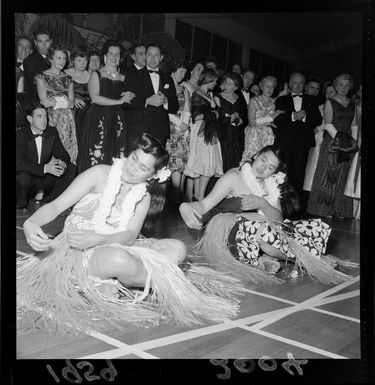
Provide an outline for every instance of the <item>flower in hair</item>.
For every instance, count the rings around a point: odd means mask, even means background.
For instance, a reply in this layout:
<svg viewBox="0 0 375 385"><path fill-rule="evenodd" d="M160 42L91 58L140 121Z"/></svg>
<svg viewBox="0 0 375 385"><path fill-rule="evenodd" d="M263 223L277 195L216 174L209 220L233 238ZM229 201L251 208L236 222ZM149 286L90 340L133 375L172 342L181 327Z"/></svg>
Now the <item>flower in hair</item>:
<svg viewBox="0 0 375 385"><path fill-rule="evenodd" d="M158 182L161 183L165 182L170 176L171 175L171 171L166 167L165 166L159 170L158 171L153 178L156 179L158 179Z"/></svg>
<svg viewBox="0 0 375 385"><path fill-rule="evenodd" d="M274 176L276 180L279 185L283 184L285 180L286 174L280 171L276 174L274 174Z"/></svg>

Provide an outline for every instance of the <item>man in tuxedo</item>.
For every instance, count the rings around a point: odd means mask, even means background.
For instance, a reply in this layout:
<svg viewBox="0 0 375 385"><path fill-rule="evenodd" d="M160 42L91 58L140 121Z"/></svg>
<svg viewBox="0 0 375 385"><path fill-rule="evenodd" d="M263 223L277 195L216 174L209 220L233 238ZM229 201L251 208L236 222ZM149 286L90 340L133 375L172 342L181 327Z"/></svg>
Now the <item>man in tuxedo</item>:
<svg viewBox="0 0 375 385"><path fill-rule="evenodd" d="M76 173L76 166L70 162L70 158L63 146L61 142L57 131L55 127L47 126L47 113L45 108L38 102L34 102L28 106L26 111L27 119L30 125L19 130L16 135L16 171L17 193L17 208L22 209L27 207L29 193L42 189L46 192L51 192L42 200L46 203L55 199L68 187L75 177Z"/></svg>
<svg viewBox="0 0 375 385"><path fill-rule="evenodd" d="M29 38L22 36L17 39L16 46L16 51L17 55L16 60L16 64L23 72L24 70L23 63L26 58L31 54L32 50L32 42Z"/></svg>
<svg viewBox="0 0 375 385"><path fill-rule="evenodd" d="M255 79L255 73L252 69L248 68L244 70L242 77L242 83L243 81L242 88L237 89L237 93L241 100L248 106L250 101L250 98L255 96L250 90L251 87Z"/></svg>
<svg viewBox="0 0 375 385"><path fill-rule="evenodd" d="M127 75L130 72L136 72L142 69L146 64L146 48L145 44L141 42L136 42L138 43L133 44L131 48L130 49L130 56L133 61L133 63L123 69L122 73L125 74L125 80Z"/></svg>
<svg viewBox="0 0 375 385"><path fill-rule="evenodd" d="M48 50L52 43L52 40L48 31L44 29L38 29L34 34L34 43L36 47L36 51L26 58L23 63L24 68L25 88L27 103L30 103L34 101L38 101L39 99L37 91L36 84L34 84L34 79L36 74L44 71L50 68L51 64L47 56Z"/></svg>
<svg viewBox="0 0 375 385"><path fill-rule="evenodd" d="M147 132L159 140L164 146L170 135L170 125L168 113L175 114L179 108L175 85L172 78L159 70L159 66L163 58L162 48L156 43L150 43L146 48L146 66L136 72L130 71L125 79L125 91L131 91L136 95L127 106L130 110L130 123L128 123L128 146L130 150L137 139L142 133Z"/></svg>
<svg viewBox="0 0 375 385"><path fill-rule="evenodd" d="M298 72L290 74L289 86L292 92L288 95L282 96L276 99L276 103L275 110L280 110L285 112L276 117L273 122L275 126L275 144L279 145L286 153L288 165L288 177L290 182L296 190L301 203L303 203L303 186L305 170L309 148L315 145L314 128L322 123L322 119L315 97L310 95L303 94L305 79L304 75Z"/></svg>

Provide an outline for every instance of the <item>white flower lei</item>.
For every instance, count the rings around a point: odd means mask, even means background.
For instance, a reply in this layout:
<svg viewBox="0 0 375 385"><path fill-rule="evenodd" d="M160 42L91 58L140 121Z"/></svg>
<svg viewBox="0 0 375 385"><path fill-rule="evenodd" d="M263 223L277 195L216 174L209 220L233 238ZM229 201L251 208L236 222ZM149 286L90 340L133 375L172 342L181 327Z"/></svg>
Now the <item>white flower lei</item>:
<svg viewBox="0 0 375 385"><path fill-rule="evenodd" d="M248 163L244 163L241 167L241 172L246 183L252 194L258 196L263 197L268 203L275 208L280 197L280 190L278 186L284 182L285 178L285 174L281 172L272 175L264 180L265 189L263 189L261 185L254 175L252 169L251 165ZM263 214L260 209L257 213Z"/></svg>
<svg viewBox="0 0 375 385"><path fill-rule="evenodd" d="M134 214L136 205L145 195L147 191L147 184L143 182L134 186L126 196L121 205L121 217L117 227L113 227L106 222L108 217L110 214L117 195L119 193L122 183L121 178L123 170L123 166L126 158L113 158L113 164L109 173L105 187L98 207L95 211L92 219L93 229L96 233L107 234L126 230L129 221Z"/></svg>

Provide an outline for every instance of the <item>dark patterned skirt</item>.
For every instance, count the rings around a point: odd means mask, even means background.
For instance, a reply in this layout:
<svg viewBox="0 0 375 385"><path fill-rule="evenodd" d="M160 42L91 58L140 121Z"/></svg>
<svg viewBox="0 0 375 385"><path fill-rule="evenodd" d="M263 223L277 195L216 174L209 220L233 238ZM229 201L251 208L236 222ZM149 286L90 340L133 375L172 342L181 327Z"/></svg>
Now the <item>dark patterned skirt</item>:
<svg viewBox="0 0 375 385"><path fill-rule="evenodd" d="M127 132L125 122L125 117L124 110L118 106L101 106L94 104L88 109L87 117L82 134L80 143L78 161L78 172L80 173L95 165L100 164L112 165L114 157L126 156L128 150L127 141Z"/></svg>

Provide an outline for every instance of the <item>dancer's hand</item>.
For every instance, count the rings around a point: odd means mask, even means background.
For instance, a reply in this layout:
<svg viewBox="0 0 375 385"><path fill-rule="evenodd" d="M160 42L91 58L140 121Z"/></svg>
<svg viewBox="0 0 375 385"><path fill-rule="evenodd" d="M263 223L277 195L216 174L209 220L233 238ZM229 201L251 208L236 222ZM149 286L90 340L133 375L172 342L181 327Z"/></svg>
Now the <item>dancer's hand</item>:
<svg viewBox="0 0 375 385"><path fill-rule="evenodd" d="M101 243L102 237L101 235L94 232L95 231L87 230L75 230L77 231L72 231L67 233L67 240L70 246L77 249L84 250L97 245Z"/></svg>
<svg viewBox="0 0 375 385"><path fill-rule="evenodd" d="M202 217L192 206L185 202L180 205L179 210L182 218L188 227L199 230L202 226L202 222L201 221Z"/></svg>
<svg viewBox="0 0 375 385"><path fill-rule="evenodd" d="M41 227L27 220L26 220L23 225L24 232L27 242L34 250L39 251L43 251L49 248L52 241L43 231Z"/></svg>
<svg viewBox="0 0 375 385"><path fill-rule="evenodd" d="M256 210L260 209L264 206L265 200L263 197L261 197L254 195L250 194L246 196L241 199L242 204L241 209L244 211Z"/></svg>

